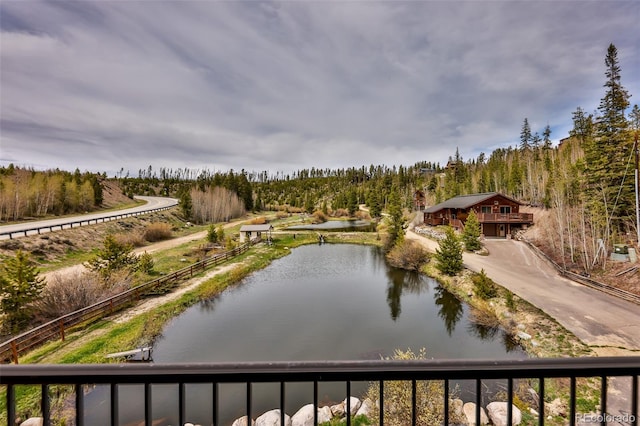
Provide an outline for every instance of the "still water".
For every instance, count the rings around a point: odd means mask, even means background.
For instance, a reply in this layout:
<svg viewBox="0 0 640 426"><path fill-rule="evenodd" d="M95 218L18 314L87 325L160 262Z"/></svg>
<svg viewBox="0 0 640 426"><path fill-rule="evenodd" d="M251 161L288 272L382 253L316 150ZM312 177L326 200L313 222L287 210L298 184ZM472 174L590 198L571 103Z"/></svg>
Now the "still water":
<svg viewBox="0 0 640 426"><path fill-rule="evenodd" d="M339 231L346 232L350 231L367 232L372 232L376 230L376 224L370 221L364 220L331 220L322 223L314 224L310 224L296 225L288 227L287 230L305 230L328 231Z"/></svg>
<svg viewBox="0 0 640 426"><path fill-rule="evenodd" d="M168 324L152 349L154 363L271 361L280 360L346 360L376 359L392 355L394 350L411 348L416 352L425 347L429 358L487 358L492 359L523 358L527 355L499 329L491 329L474 324L468 317L469 308L428 277L390 267L376 247L326 244L300 247L216 297L192 307ZM194 423L211 424L211 386L191 386L187 390L187 419ZM244 385L220 385L221 424L225 425L244 414ZM176 424L175 386L155 386L153 393L153 418L163 418L167 424ZM119 400L129 403L120 409L121 424L132 422L141 415L142 399L140 386L122 387ZM254 385L254 413L261 413L278 406L278 385ZM312 401L311 385L287 385L286 410L291 416L298 408ZM343 385L321 385L320 393L321 401L337 401L345 398ZM364 393L367 384L353 384L352 394ZM98 389L94 399L104 398L108 399L108 391Z"/></svg>

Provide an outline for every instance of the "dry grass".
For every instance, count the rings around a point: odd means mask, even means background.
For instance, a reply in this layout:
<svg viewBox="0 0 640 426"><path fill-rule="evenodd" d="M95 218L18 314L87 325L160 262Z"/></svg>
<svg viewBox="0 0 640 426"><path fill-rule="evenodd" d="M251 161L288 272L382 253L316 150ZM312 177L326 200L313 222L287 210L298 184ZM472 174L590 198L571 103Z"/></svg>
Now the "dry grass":
<svg viewBox="0 0 640 426"><path fill-rule="evenodd" d="M133 247L141 247L145 245L144 233L142 232L131 231L131 232L122 233L118 233L114 235L115 240L122 245Z"/></svg>
<svg viewBox="0 0 640 426"><path fill-rule="evenodd" d="M266 217L262 216L254 218L250 222L250 224L259 225L268 223Z"/></svg>
<svg viewBox="0 0 640 426"><path fill-rule="evenodd" d="M147 226L144 231L144 240L151 242L155 242L171 238L172 236L172 228L170 224L161 222L155 222L148 225Z"/></svg>

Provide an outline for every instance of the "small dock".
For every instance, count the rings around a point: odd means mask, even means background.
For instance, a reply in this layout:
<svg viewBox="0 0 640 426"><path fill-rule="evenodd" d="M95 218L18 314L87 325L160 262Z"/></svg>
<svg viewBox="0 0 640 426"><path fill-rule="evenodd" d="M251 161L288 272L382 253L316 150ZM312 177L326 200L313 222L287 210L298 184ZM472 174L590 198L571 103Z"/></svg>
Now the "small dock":
<svg viewBox="0 0 640 426"><path fill-rule="evenodd" d="M113 353L106 355L106 358L125 358L129 362L147 362L151 361L151 357L152 347L141 347L143 348L138 348L126 351L121 352ZM135 355L140 355L141 359L137 360L132 359Z"/></svg>

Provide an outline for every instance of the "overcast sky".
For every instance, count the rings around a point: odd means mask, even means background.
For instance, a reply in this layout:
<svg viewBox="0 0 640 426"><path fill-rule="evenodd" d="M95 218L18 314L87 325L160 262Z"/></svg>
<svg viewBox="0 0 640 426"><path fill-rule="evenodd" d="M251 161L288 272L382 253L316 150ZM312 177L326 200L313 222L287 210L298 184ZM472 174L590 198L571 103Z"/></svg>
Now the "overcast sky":
<svg viewBox="0 0 640 426"><path fill-rule="evenodd" d="M154 167L287 172L302 168L336 168L374 164L411 165L420 160L445 163L458 147L464 159L517 143L525 116L540 134L549 123L554 142L566 136L571 126L571 113L579 106L592 113L604 94L604 58L610 42L618 48L623 84L632 95L631 104L640 103L640 1L383 1L282 2L146 1L65 1L47 2L4 0L0 3L1 46L0 53L0 165L14 164L43 169L105 171L112 175L122 167L137 175L138 168Z"/></svg>

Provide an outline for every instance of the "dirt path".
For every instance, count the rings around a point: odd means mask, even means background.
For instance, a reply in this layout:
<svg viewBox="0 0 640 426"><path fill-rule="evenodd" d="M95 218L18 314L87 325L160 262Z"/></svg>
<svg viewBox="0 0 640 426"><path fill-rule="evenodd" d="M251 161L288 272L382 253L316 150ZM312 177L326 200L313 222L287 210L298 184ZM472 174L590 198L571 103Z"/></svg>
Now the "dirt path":
<svg viewBox="0 0 640 426"><path fill-rule="evenodd" d="M490 253L489 257L468 253L463 253L464 266L478 273L483 268L488 276L496 282L534 305L549 315L601 355L628 355L633 351L640 351L640 306L584 286L559 276L553 268L535 254L523 243L511 240L485 240L484 244ZM418 241L431 251L435 251L439 243L408 231L407 238Z"/></svg>

